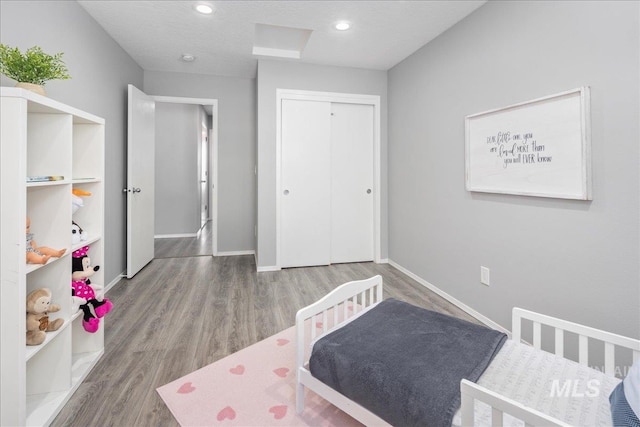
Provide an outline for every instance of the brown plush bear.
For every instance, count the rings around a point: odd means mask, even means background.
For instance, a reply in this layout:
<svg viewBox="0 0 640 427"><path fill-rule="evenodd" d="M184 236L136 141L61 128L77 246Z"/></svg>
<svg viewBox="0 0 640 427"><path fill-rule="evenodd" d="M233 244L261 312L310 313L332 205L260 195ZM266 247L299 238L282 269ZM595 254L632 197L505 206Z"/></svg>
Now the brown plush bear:
<svg viewBox="0 0 640 427"><path fill-rule="evenodd" d="M64 320L59 318L49 322L48 313L60 311L60 306L55 304L51 304L51 291L46 288L41 288L33 291L27 296L26 309L26 345L39 345L45 340L46 336L45 332L58 330L63 324Z"/></svg>

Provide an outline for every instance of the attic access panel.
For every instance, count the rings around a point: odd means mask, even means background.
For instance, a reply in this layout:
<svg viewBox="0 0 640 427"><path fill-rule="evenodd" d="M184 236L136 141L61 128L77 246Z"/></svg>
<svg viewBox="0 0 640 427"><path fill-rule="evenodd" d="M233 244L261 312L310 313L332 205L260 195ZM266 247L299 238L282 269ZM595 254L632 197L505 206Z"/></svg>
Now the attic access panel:
<svg viewBox="0 0 640 427"><path fill-rule="evenodd" d="M255 24L255 28L253 54L256 55L298 59L301 58L302 53L311 35L312 30L262 24Z"/></svg>

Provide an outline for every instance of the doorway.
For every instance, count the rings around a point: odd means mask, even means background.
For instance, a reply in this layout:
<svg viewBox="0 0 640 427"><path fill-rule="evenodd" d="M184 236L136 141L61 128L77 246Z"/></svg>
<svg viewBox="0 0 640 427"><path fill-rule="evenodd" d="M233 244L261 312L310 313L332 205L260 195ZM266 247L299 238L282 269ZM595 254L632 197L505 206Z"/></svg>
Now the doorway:
<svg viewBox="0 0 640 427"><path fill-rule="evenodd" d="M156 258L183 256L217 255L217 181L218 159L217 147L218 125L218 104L216 99L185 98L181 97L153 96L154 100L160 105L171 106L175 108L185 108L189 111L188 122L190 141L197 137L196 145L191 145L189 161L190 165L188 173L191 178L183 184L184 191L189 193L188 200L194 200L194 206L189 202L189 211L197 214L197 226L190 220L193 225L188 228L189 232L174 234L156 234L155 239ZM192 121L193 114L197 115L196 124ZM178 202L178 198L173 197L169 199ZM171 173L170 165L166 170ZM199 110L194 107L204 110L204 114Z"/></svg>
<svg viewBox="0 0 640 427"><path fill-rule="evenodd" d="M211 130L208 134L208 144L206 158L208 176L206 202L208 208L210 221L208 221L211 238L200 243L208 247L208 254L217 256L217 186L218 154L217 149L218 127L218 99L210 99L158 96L149 96L132 85L128 85L128 128L127 187L123 190L127 195L127 266L126 277L131 278L136 274L155 257L155 231L154 227L156 210L154 197L155 177L155 111L157 103L180 104L192 104L201 106L210 111ZM185 191L193 192L198 200L202 197L199 169L196 168L192 188ZM199 200L196 210L199 214L202 204ZM205 229L201 227L196 237L200 237ZM196 145L196 151L200 156L201 150L200 145ZM163 171L170 175L175 167ZM201 131L198 124L197 132Z"/></svg>

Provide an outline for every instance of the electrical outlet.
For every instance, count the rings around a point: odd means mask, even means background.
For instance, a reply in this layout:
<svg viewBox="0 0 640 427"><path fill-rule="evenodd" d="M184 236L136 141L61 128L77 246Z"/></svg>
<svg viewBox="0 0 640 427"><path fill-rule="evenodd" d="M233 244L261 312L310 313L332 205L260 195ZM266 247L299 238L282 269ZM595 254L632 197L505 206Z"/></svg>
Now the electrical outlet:
<svg viewBox="0 0 640 427"><path fill-rule="evenodd" d="M485 285L489 286L490 284L490 269L486 267L481 266L481 275L480 282Z"/></svg>

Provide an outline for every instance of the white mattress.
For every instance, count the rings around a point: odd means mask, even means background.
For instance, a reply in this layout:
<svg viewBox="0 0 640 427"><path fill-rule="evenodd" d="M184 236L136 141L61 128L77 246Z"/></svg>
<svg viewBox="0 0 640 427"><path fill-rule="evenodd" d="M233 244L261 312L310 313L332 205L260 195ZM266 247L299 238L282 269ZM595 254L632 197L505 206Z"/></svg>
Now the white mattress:
<svg viewBox="0 0 640 427"><path fill-rule="evenodd" d="M508 339L477 383L481 386L517 401L525 405L575 426L608 426L612 424L608 398L612 390L621 380L605 375L598 371L563 358ZM475 426L491 426L491 409L483 402L475 402ZM504 415L504 426L524 426L522 422L508 415ZM460 410L453 418L453 426L461 426Z"/></svg>

